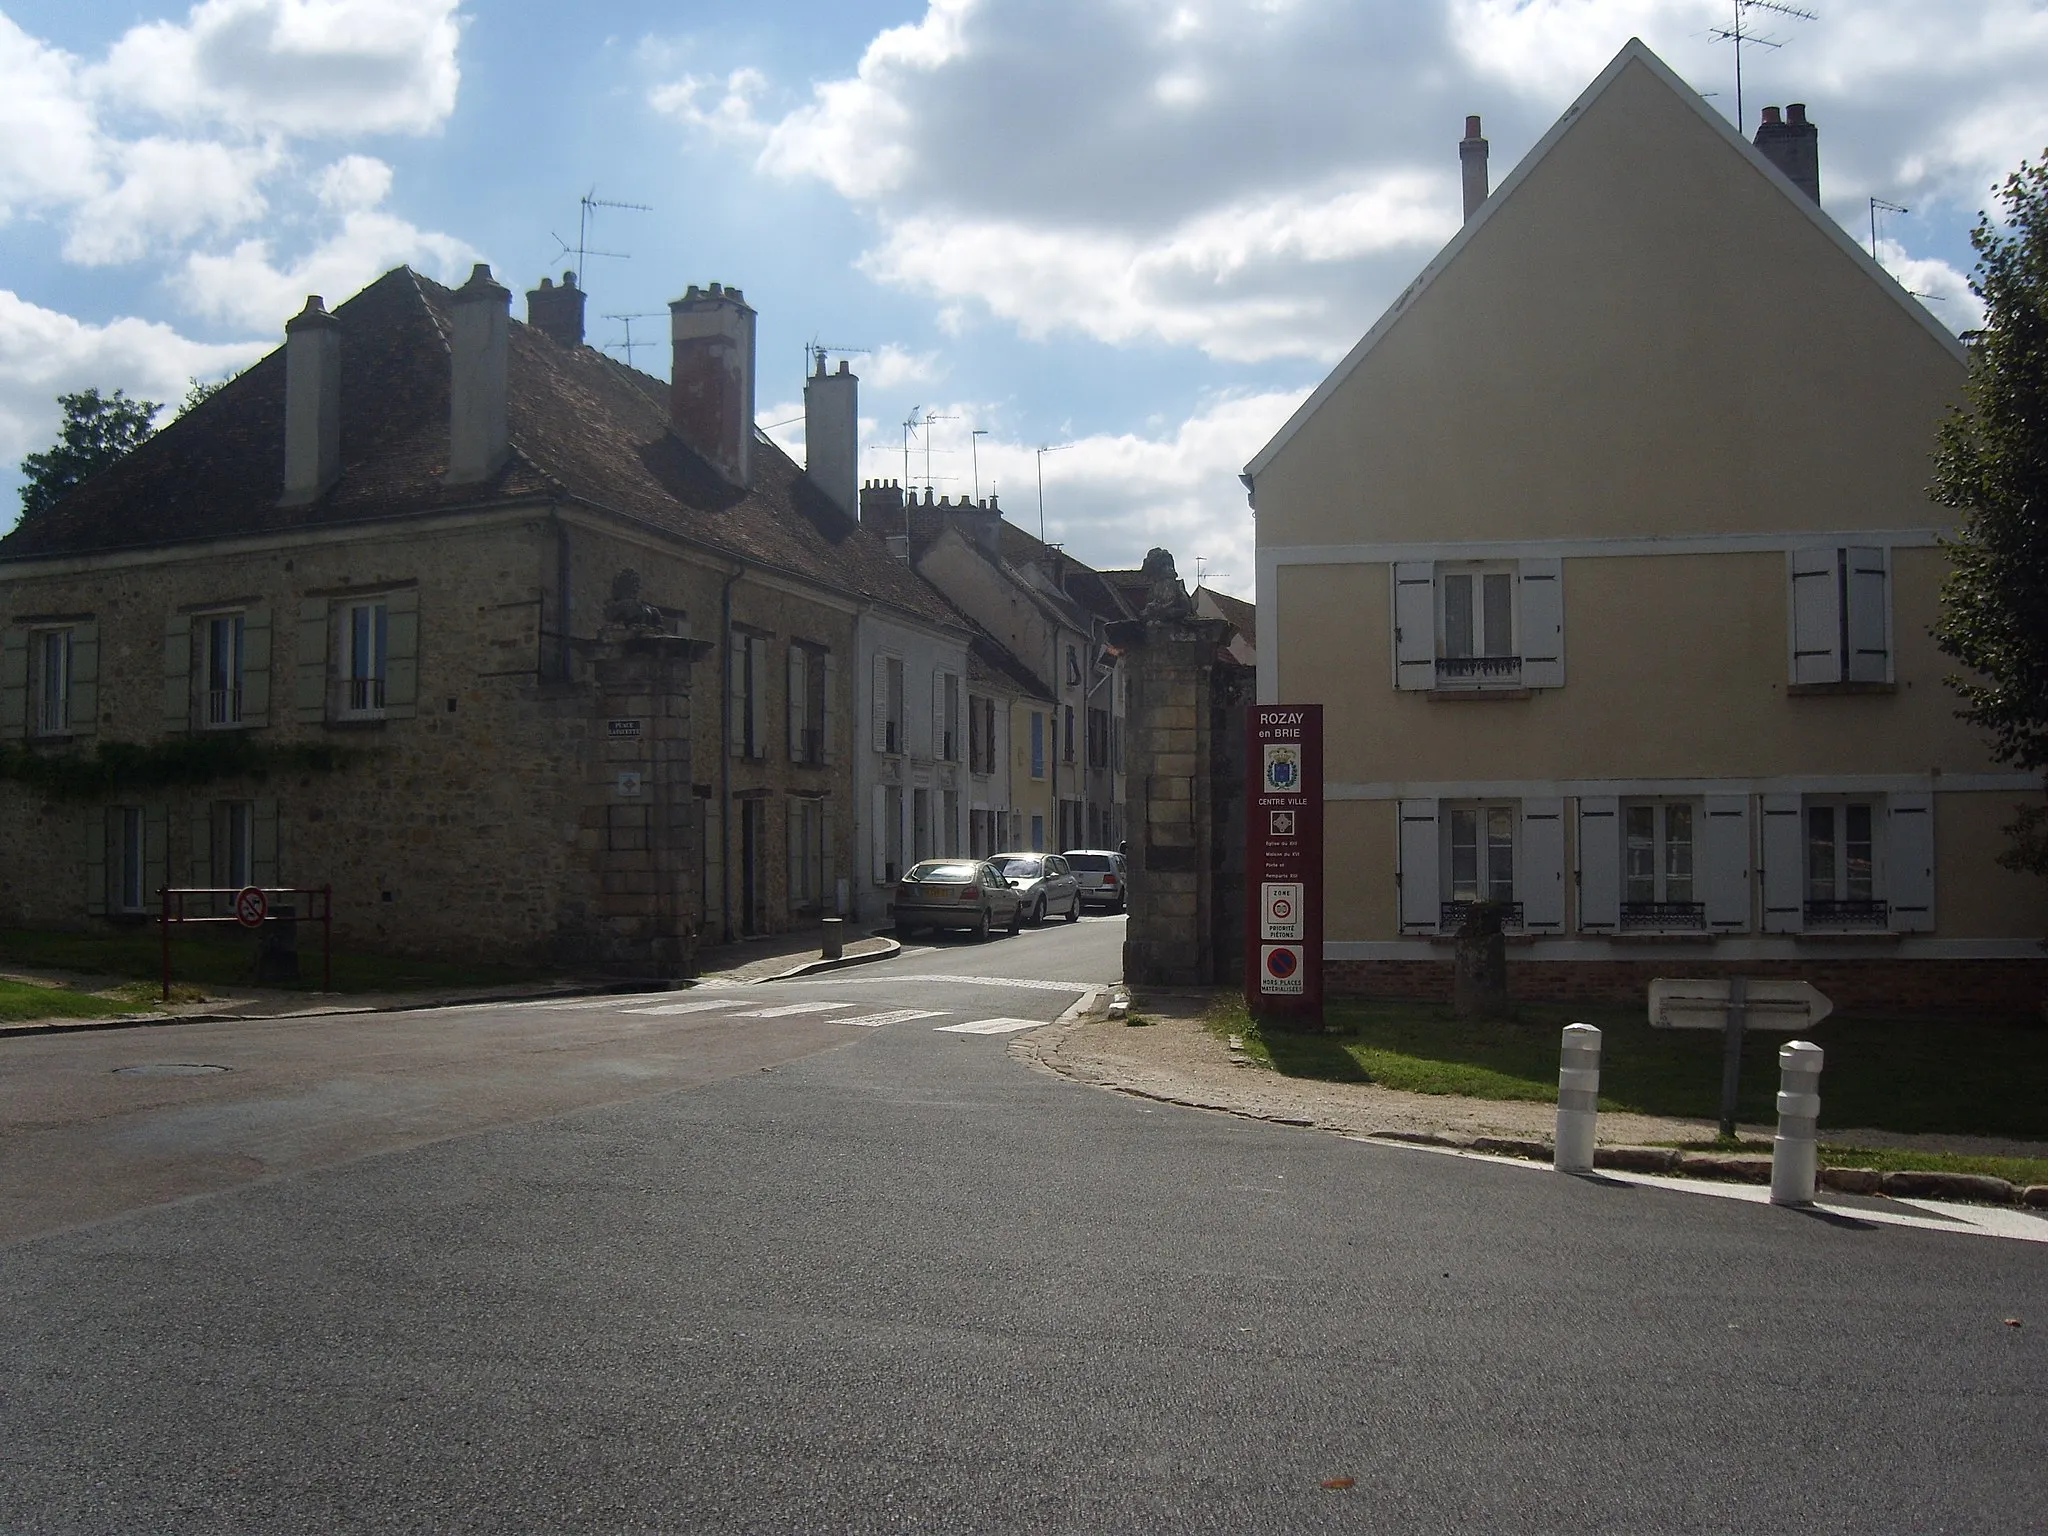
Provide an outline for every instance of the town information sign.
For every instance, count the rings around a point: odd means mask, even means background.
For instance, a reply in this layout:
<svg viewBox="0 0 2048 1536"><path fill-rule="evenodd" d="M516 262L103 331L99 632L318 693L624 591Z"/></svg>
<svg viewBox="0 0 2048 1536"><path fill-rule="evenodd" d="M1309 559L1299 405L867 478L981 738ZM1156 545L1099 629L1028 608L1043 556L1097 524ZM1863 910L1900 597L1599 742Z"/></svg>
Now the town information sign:
<svg viewBox="0 0 2048 1536"><path fill-rule="evenodd" d="M1321 1026L1323 1003L1323 820L1322 705L1263 705L1250 708L1247 732L1246 998L1253 1016L1296 1025Z"/></svg>

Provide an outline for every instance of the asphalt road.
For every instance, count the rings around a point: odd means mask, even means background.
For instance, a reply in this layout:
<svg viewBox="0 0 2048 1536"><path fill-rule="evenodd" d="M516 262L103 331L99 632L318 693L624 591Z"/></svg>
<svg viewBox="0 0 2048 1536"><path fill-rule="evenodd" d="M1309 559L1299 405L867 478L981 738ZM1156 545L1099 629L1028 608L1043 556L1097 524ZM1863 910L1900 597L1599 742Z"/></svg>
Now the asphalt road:
<svg viewBox="0 0 2048 1536"><path fill-rule="evenodd" d="M2048 1421L2048 1252L2038 1245L1912 1232L1360 1143L1124 1099L1029 1070L996 1034L953 1026L1054 1017L1101 968L1122 924L1106 920L972 947L949 944L814 981L733 990L739 1005L664 1016L599 1007L550 1015L577 1043L562 1063L635 1060L632 1029L655 1035L648 1058L716 1056L696 1077L531 1114L509 1104L495 1121L276 1170L215 1191L17 1239L0 1248L0 1528L9 1531L2011 1531L2041 1528ZM839 1006L742 1020L781 1001ZM526 1032L497 1015L455 1033ZM382 1077L357 1074L371 1120ZM149 1119L110 1116L110 1138Z"/></svg>

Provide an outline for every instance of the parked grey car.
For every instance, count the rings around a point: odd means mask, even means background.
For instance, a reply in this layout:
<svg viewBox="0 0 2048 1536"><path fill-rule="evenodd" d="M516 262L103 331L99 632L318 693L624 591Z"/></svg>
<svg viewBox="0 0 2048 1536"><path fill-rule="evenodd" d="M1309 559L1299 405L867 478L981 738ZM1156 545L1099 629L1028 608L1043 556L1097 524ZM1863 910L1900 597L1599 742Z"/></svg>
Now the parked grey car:
<svg viewBox="0 0 2048 1536"><path fill-rule="evenodd" d="M990 861L1020 898L1024 907L1024 920L1036 927L1051 913L1060 913L1070 922L1078 921L1081 911L1080 885L1066 860L1060 855L1023 852L995 854Z"/></svg>
<svg viewBox="0 0 2048 1536"><path fill-rule="evenodd" d="M1062 856L1072 869L1078 881L1081 900L1084 904L1101 906L1112 912L1123 911L1128 891L1128 869L1124 854L1110 850L1068 850Z"/></svg>
<svg viewBox="0 0 2048 1536"><path fill-rule="evenodd" d="M897 937L907 937L919 927L966 929L984 940L993 928L1002 927L1012 934L1019 932L1026 904L991 863L967 859L922 860L906 871L896 887L892 910Z"/></svg>

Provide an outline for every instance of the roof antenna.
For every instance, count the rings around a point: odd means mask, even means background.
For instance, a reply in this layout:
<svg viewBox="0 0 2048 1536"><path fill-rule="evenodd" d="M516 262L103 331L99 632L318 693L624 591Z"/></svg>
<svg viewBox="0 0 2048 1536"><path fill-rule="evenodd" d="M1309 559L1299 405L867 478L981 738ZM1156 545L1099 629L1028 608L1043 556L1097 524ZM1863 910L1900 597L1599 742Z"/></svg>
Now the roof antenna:
<svg viewBox="0 0 2048 1536"><path fill-rule="evenodd" d="M942 415L927 410L922 419L925 429L924 439L925 481L927 492L931 491L934 483L931 471L931 425L938 421L953 421L959 418L954 415Z"/></svg>
<svg viewBox="0 0 2048 1536"><path fill-rule="evenodd" d="M1818 20L1815 13L1773 0L1733 0L1733 28L1710 28L1709 33L1715 40L1731 42L1735 46L1736 126L1747 137L1748 131L1743 103L1742 51L1745 44L1760 45L1775 50L1784 46L1781 41L1760 36L1745 27L1745 17L1750 10L1762 10L1794 19Z"/></svg>
<svg viewBox="0 0 2048 1536"><path fill-rule="evenodd" d="M557 241L561 255L574 254L576 258L576 269L580 274L586 269L588 257L593 256L614 259L629 259L629 253L590 249L587 245L587 233L596 209L607 208L635 211L655 211L648 205L597 198L594 184L579 200L578 239L573 248L558 235L550 235Z"/></svg>
<svg viewBox="0 0 2048 1536"><path fill-rule="evenodd" d="M633 350L636 345L657 345L657 343L644 341L636 343L631 334L631 324L635 319L656 318L667 318L663 312L635 312L631 313L607 313L604 317L620 321L625 329L623 343L614 343L609 345L623 347L626 364L630 369L633 365Z"/></svg>
<svg viewBox="0 0 2048 1536"><path fill-rule="evenodd" d="M1073 442L1057 445L1041 446L1036 450L1037 458L1037 487L1040 530L1039 538L1040 544L1045 544L1045 525L1043 483L1043 459L1046 454L1065 450L1076 446Z"/></svg>
<svg viewBox="0 0 2048 1536"><path fill-rule="evenodd" d="M805 345L806 361L806 374L811 372L824 373L827 354L837 354L846 357L869 355L872 349L864 347L840 346L819 343L814 339Z"/></svg>

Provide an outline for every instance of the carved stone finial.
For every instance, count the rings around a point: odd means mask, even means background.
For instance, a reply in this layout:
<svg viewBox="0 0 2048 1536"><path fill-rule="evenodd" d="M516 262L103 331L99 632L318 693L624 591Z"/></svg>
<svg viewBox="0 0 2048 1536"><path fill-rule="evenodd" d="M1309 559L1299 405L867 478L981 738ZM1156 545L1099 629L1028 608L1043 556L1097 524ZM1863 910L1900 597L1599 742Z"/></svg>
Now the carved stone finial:
<svg viewBox="0 0 2048 1536"><path fill-rule="evenodd" d="M637 570L623 569L614 577L611 587L611 599L605 610L605 622L637 630L663 630L666 626L662 613L657 607L641 600L639 596L641 585Z"/></svg>
<svg viewBox="0 0 2048 1536"><path fill-rule="evenodd" d="M1167 549L1155 547L1148 552L1140 569L1146 583L1145 619L1149 621L1181 621L1194 617L1194 605L1178 577L1173 556Z"/></svg>

